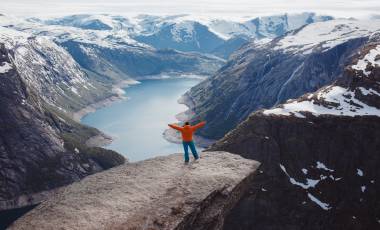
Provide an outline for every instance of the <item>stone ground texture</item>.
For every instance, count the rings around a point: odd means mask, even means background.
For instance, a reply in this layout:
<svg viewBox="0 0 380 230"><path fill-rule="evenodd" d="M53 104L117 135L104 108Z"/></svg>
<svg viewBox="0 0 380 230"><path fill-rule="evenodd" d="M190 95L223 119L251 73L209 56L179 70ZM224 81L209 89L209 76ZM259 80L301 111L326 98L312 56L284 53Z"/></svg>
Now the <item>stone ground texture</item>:
<svg viewBox="0 0 380 230"><path fill-rule="evenodd" d="M106 171L89 176L81 181L60 189L58 193L15 222L10 229L114 229L190 229L218 229L222 228L225 215L235 204L240 198L250 179L259 165L257 161L245 159L237 155L224 152L202 152L200 161L184 166L182 154L175 154L163 157L159 157L135 163L126 164Z"/></svg>

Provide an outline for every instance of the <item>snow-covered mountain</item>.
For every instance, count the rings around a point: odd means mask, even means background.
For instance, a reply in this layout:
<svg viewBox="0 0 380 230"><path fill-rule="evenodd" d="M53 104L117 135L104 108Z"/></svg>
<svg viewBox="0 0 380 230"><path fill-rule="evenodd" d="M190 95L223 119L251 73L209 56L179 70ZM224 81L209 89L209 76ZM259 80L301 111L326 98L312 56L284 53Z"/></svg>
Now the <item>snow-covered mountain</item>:
<svg viewBox="0 0 380 230"><path fill-rule="evenodd" d="M232 55L228 63L213 76L191 89L186 95L190 105L197 115L193 120L204 119L209 121L208 126L201 130L206 137L219 138L246 118L249 114L258 109L268 108L292 98L296 98L307 92L312 92L332 82L341 74L356 52L372 37L380 32L380 21L376 20L370 21L344 20L329 20L331 21L313 23L268 42L254 42L246 45Z"/></svg>
<svg viewBox="0 0 380 230"><path fill-rule="evenodd" d="M51 21L42 22L41 20L33 19L25 20L4 16L0 16L0 25L17 31L21 31L39 37L44 37L53 41L67 50L78 64L90 74L105 83L109 83L117 80L135 78L148 75L155 75L165 73L187 73L208 75L217 70L224 61L219 58L210 55L206 55L165 50L159 50L130 38L129 32L116 26L112 31L96 29L86 29L72 26L78 25L86 19L96 17L83 16L75 16L67 17L81 21L70 22L69 26L65 24L69 19L62 19L62 25L50 25Z"/></svg>
<svg viewBox="0 0 380 230"><path fill-rule="evenodd" d="M346 78L338 80L335 84L324 87L314 93L308 94L296 100L290 100L278 107L266 110L263 113L267 115L275 115L294 116L304 118L309 115L316 116L324 115L343 116L376 116L380 117L380 80L379 76L380 62L380 44L373 43L366 47L353 65L347 67L345 71ZM380 38L380 33L376 35Z"/></svg>
<svg viewBox="0 0 380 230"><path fill-rule="evenodd" d="M22 78L29 87L34 89L38 94L47 103L54 106L60 110L68 112L75 111L102 98L110 95L96 82L88 78L88 77L67 51L52 41L44 37L36 37L24 32L21 32L6 28L0 26L0 43L4 45L7 50L12 53L12 64Z"/></svg>
<svg viewBox="0 0 380 230"><path fill-rule="evenodd" d="M288 14L255 18L250 20L237 22L220 19L204 18L194 18L193 16L185 15L168 18L153 18L154 29L146 31L142 31L142 33L134 36L136 40L146 43L158 48L172 48L184 51L195 51L215 54L225 58L242 45L252 39L261 39L265 38L270 39L282 35L291 30L297 29L307 24L319 21L331 20L333 17L325 16L317 16L313 13L303 13L301 14L288 15ZM235 43L232 50L228 50L233 40ZM224 49L224 53L219 52ZM144 21L152 18L144 19ZM142 24L150 24L146 22ZM235 44L239 41L238 45Z"/></svg>
<svg viewBox="0 0 380 230"><path fill-rule="evenodd" d="M105 32L111 36L123 36L132 38L142 43L161 49L171 48L181 51L195 51L205 53L212 53L224 58L228 57L229 55L243 44L252 39L273 38L282 35L287 32L301 27L306 24L321 21L331 20L333 17L325 16L318 16L313 13L289 14L260 17L244 21L238 21L190 15L176 15L164 16L142 15L127 17L108 15L75 15L47 20L31 19L29 21L39 22L49 25L55 25L100 31Z"/></svg>

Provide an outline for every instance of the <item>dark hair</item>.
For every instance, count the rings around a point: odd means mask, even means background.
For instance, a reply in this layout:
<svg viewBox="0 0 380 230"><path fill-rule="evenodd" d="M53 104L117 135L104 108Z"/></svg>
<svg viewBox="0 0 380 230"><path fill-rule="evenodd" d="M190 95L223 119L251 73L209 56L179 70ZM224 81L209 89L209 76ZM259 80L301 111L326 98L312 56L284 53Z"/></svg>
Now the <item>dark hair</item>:
<svg viewBox="0 0 380 230"><path fill-rule="evenodd" d="M184 125L190 125L190 123L189 122L185 122Z"/></svg>

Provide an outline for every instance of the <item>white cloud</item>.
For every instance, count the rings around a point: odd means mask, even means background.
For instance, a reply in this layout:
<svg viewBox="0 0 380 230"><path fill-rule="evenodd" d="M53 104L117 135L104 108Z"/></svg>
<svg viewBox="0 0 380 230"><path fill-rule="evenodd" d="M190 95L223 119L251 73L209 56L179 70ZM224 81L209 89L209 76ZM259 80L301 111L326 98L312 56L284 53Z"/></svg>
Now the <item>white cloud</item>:
<svg viewBox="0 0 380 230"><path fill-rule="evenodd" d="M380 13L380 0L277 0L266 1L258 0L171 0L173 1L165 0L107 0L109 1L100 0L0 0L0 13L7 14L12 14L20 16L40 16L42 15L53 16L65 14L88 13L136 14L142 13L153 14L183 14L181 13L216 15L225 15L238 17L249 16L249 17L263 15L278 13L289 12L312 11L323 14L328 14L340 17L354 17L363 18Z"/></svg>

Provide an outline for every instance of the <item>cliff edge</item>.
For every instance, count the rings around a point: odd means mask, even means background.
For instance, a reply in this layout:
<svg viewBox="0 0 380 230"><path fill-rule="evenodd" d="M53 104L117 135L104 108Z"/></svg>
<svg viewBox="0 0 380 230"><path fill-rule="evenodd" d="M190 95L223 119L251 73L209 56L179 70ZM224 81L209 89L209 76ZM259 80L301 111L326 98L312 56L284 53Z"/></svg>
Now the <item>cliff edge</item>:
<svg viewBox="0 0 380 230"><path fill-rule="evenodd" d="M175 154L168 156L155 158L135 163L127 164L99 173L87 177L81 181L60 189L55 195L15 222L9 229L53 229L58 226L62 229L196 229L219 229L223 227L224 218L241 197L253 177L259 165L257 161L245 159L238 155L222 152L203 152L200 161L183 166L183 158L181 154Z"/></svg>

